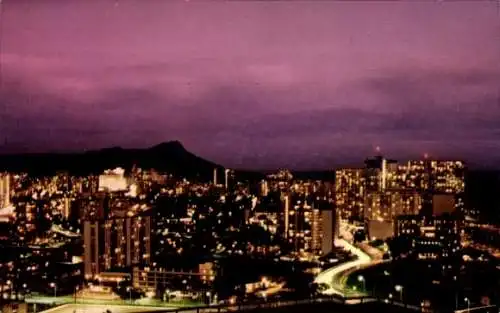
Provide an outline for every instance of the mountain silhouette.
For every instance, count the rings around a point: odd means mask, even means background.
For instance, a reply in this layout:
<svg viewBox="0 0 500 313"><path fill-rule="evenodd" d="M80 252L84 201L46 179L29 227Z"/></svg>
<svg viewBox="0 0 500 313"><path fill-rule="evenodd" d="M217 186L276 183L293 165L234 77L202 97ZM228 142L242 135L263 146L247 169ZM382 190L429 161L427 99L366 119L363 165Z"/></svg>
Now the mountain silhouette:
<svg viewBox="0 0 500 313"><path fill-rule="evenodd" d="M81 153L56 154L52 153L40 154L20 154L0 155L0 171L27 172L33 175L52 175L58 172L67 172L73 175L81 175L100 174L106 169L122 167L128 170L135 166L145 169L155 169L162 172L166 172L175 176L206 181L212 180L214 167L223 170L222 166L204 159L186 150L180 141L170 141L145 149L126 149L115 147Z"/></svg>

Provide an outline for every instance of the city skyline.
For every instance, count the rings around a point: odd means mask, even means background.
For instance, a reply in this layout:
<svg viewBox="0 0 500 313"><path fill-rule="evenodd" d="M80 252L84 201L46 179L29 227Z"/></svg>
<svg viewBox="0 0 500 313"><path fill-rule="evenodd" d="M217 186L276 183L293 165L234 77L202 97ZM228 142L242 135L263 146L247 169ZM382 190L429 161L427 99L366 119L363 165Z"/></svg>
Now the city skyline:
<svg viewBox="0 0 500 313"><path fill-rule="evenodd" d="M498 11L494 2L413 3L275 2L178 2L94 1L43 2L3 0L1 55L1 121L0 153L78 151L116 146L127 148L145 148L167 140L180 140L188 150L206 159L234 168L263 169L286 167L297 169L322 169L355 162L373 154L379 145L383 154L400 160L415 159L428 152L431 158L465 160L468 164L495 167L500 159L497 121L500 116L500 48Z"/></svg>

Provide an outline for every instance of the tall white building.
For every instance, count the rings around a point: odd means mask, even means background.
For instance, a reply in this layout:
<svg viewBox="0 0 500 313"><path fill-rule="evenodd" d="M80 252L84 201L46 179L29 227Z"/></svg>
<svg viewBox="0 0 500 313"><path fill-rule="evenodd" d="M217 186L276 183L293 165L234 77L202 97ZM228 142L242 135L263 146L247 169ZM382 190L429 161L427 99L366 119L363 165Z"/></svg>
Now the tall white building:
<svg viewBox="0 0 500 313"><path fill-rule="evenodd" d="M10 186L10 175L8 174L0 174L0 209L3 208L10 206L10 193L11 195Z"/></svg>
<svg viewBox="0 0 500 313"><path fill-rule="evenodd" d="M111 192L120 191L128 191L128 184L127 180L125 176L125 171L121 168L117 168L113 170L108 170L104 172L104 174L99 176L99 191L107 191Z"/></svg>

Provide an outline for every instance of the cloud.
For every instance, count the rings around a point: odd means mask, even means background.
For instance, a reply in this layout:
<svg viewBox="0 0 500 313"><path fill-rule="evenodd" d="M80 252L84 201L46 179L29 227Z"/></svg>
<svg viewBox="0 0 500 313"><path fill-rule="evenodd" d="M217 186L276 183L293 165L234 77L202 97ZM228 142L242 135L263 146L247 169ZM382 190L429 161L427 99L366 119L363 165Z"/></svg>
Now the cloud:
<svg viewBox="0 0 500 313"><path fill-rule="evenodd" d="M495 4L462 4L404 3L370 6L361 11L356 4L327 2L309 3L209 3L145 3L123 0L118 8L107 2L69 2L63 6L53 1L41 3L13 1L4 13L3 78L0 102L0 135L19 146L68 150L118 145L144 147L166 140L179 139L194 152L231 166L262 167L266 165L309 167L326 166L340 160L362 159L377 144L396 157L420 154L422 149L461 154L477 159L482 146L494 159L499 153L497 149L499 110L500 41L498 37L498 16L491 10Z"/></svg>
<svg viewBox="0 0 500 313"><path fill-rule="evenodd" d="M164 140L180 139L196 152L226 164L243 166L249 162L264 167L271 159L297 167L312 166L309 160L314 159L314 166L328 165L336 156L349 159L369 153L374 145L385 146L395 154L418 155L424 150L443 152L443 147L466 150L457 144L467 139L471 151L481 145L495 146L500 130L496 123L500 118L500 108L494 90L499 78L494 72L449 73L426 71L409 71L393 72L387 70L384 76L369 78L343 85L347 90L337 89L326 95L327 105L297 108L302 99L295 97L297 86L284 87L278 90L271 85L233 84L213 85L188 101L177 94L149 88L125 88L103 89L94 101L74 100L43 93L43 87L36 94L35 106L29 108L32 86L11 82L2 95L12 103L5 118L4 132L29 145L33 141L57 148L57 142L65 142L69 150L83 145L94 149L108 145L137 146L148 146ZM375 107L355 106L341 98L335 102L335 93L365 93ZM21 131L14 123L26 125L21 132L31 135L17 136L13 130ZM451 91L459 94L455 103L445 94ZM288 99L287 105L275 106L271 104ZM488 92L473 89L479 82ZM48 139L56 133L58 140L52 142ZM221 148L228 154L220 155Z"/></svg>

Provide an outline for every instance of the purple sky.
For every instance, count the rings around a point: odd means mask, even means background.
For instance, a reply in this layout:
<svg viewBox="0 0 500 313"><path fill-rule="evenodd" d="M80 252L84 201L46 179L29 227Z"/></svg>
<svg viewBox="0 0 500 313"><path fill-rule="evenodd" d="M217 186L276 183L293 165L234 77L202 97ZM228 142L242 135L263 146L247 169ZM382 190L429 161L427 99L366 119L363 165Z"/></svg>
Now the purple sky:
<svg viewBox="0 0 500 313"><path fill-rule="evenodd" d="M272 1L230 1L32 0L4 0L0 113L0 153L30 151L71 151L111 146L145 147L169 140L180 140L188 150L230 167L263 168L286 166L297 168L321 168L363 160L378 145L386 155L400 159L415 158L427 151L431 156L463 158L472 163L500 167L500 15L496 2L476 1L433 2L429 1L399 2Z"/></svg>

